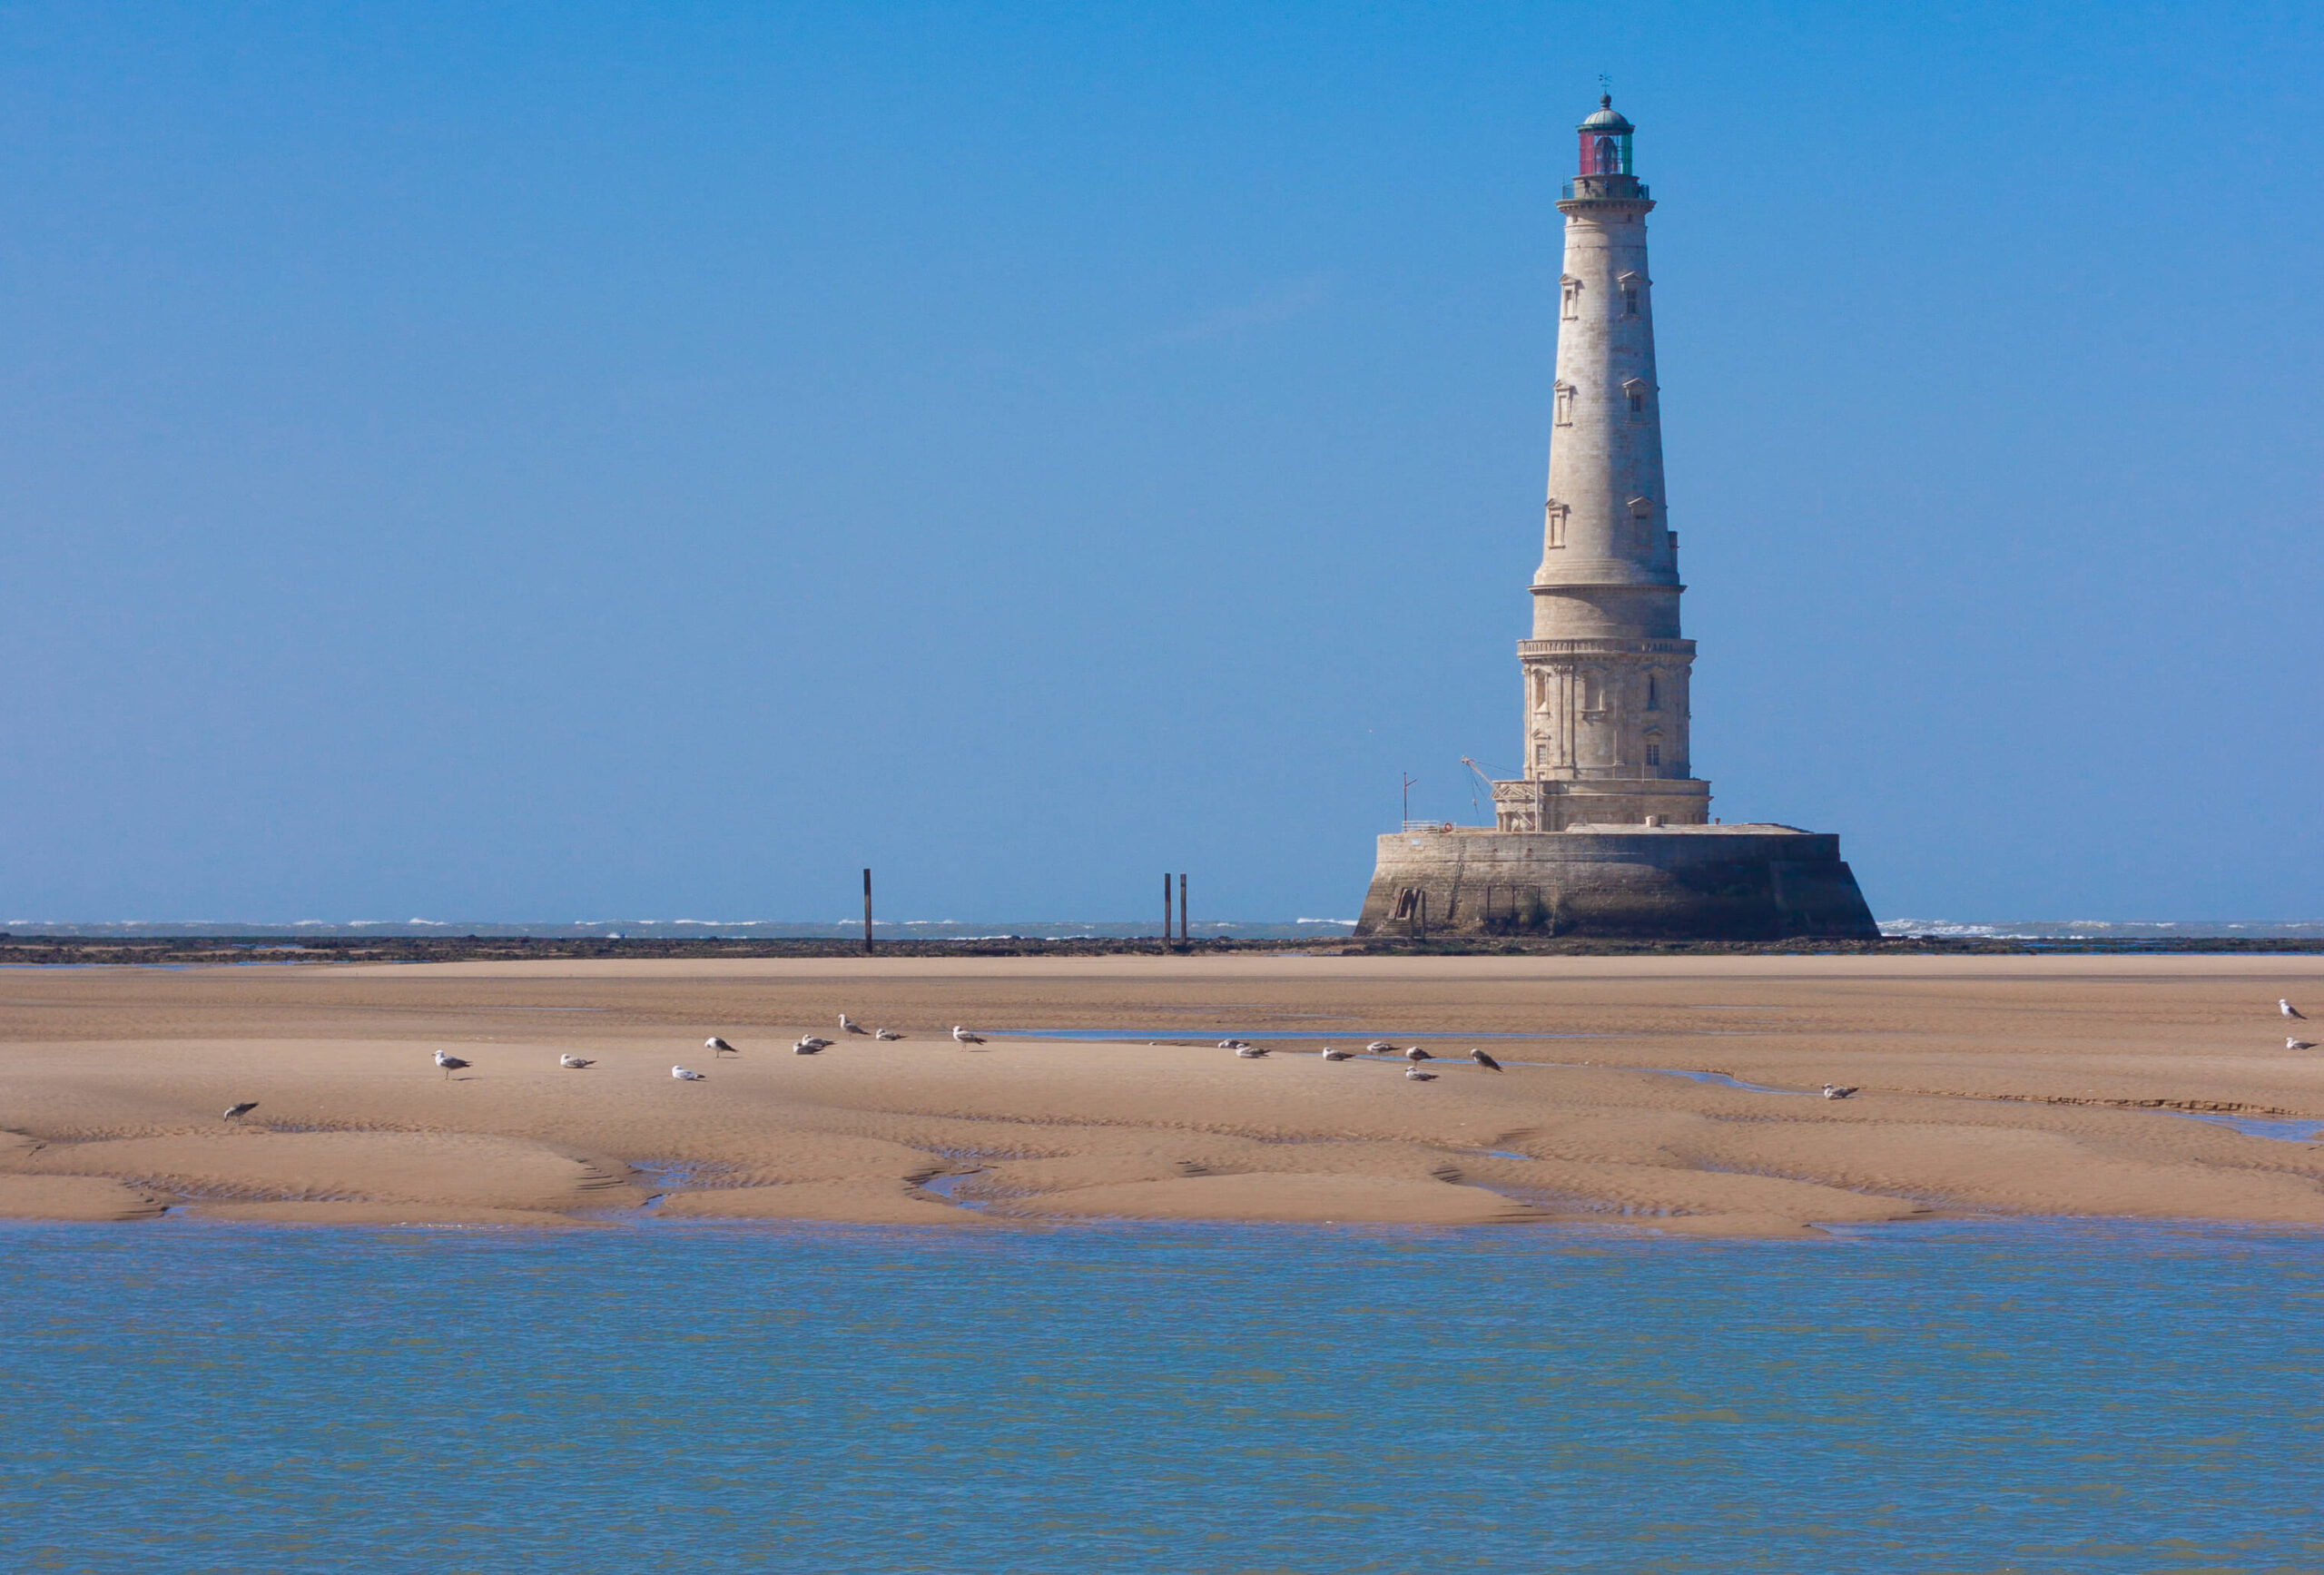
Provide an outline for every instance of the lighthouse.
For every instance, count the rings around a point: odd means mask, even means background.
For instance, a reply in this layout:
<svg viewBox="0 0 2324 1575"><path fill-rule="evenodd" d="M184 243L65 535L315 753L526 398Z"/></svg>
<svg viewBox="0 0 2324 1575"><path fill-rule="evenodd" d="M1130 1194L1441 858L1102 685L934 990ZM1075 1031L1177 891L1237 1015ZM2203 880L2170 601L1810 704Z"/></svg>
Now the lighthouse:
<svg viewBox="0 0 2324 1575"><path fill-rule="evenodd" d="M1410 824L1384 836L1356 934L1535 933L1708 939L1877 936L1876 925L1835 836L1770 822L1713 824L1709 784L1693 774L1689 703L1696 646L1681 634L1679 544L1666 495L1647 220L1656 204L1633 167L1634 126L1605 97L1578 126L1576 166L1555 205L1565 218L1541 558L1531 580L1531 634L1518 642L1523 705L1521 774L1492 783L1493 827Z"/></svg>
<svg viewBox="0 0 2324 1575"><path fill-rule="evenodd" d="M1520 644L1525 707L1523 777L1494 785L1500 829L1556 832L1576 824L1693 825L1709 822L1709 784L1691 776L1688 711L1694 645L1681 636L1677 538L1670 527L1665 489L1646 218L1655 205L1632 167L1633 127L1607 97L1580 125L1578 167L1557 205L1565 219L1541 561L1532 578L1532 635Z"/></svg>

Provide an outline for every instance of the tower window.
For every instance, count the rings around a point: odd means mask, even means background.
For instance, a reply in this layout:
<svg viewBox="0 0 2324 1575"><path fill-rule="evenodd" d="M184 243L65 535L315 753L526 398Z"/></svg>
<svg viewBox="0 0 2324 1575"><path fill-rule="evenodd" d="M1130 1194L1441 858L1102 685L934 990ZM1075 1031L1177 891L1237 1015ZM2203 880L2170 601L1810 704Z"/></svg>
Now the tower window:
<svg viewBox="0 0 2324 1575"><path fill-rule="evenodd" d="M1649 766L1659 767L1662 764L1661 754L1661 746L1659 743L1649 742L1645 747L1645 763Z"/></svg>
<svg viewBox="0 0 2324 1575"><path fill-rule="evenodd" d="M1642 394L1633 393L1629 396L1629 409L1633 415L1642 414L1644 410L1644 399Z"/></svg>
<svg viewBox="0 0 2324 1575"><path fill-rule="evenodd" d="M1556 387L1554 401L1555 414L1555 424L1559 426L1571 426L1573 422L1573 408L1575 389L1572 385L1561 383Z"/></svg>
<svg viewBox="0 0 2324 1575"><path fill-rule="evenodd" d="M1623 291L1624 315L1633 317L1639 315L1639 292L1634 286L1625 288Z"/></svg>
<svg viewBox="0 0 2324 1575"><path fill-rule="evenodd" d="M1652 387L1642 379L1631 378L1624 380L1621 387L1626 399L1630 419L1634 421L1643 421L1646 412L1646 396L1652 391Z"/></svg>
<svg viewBox="0 0 2324 1575"><path fill-rule="evenodd" d="M1646 710L1656 711L1660 709L1659 694L1659 678L1657 674L1650 673L1647 675Z"/></svg>
<svg viewBox="0 0 2324 1575"><path fill-rule="evenodd" d="M1558 549L1565 546L1567 520L1570 510L1566 506L1551 498L1546 508L1545 545L1548 548Z"/></svg>
<svg viewBox="0 0 2324 1575"><path fill-rule="evenodd" d="M1582 289L1582 281L1568 274L1561 279L1561 318L1568 320L1575 320L1579 315L1580 298Z"/></svg>

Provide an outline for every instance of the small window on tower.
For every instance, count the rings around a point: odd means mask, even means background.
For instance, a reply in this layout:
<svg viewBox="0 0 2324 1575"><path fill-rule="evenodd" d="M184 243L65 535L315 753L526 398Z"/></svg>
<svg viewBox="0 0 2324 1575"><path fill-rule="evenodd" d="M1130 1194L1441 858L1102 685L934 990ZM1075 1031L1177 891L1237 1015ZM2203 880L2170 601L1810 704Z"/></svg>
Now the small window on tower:
<svg viewBox="0 0 2324 1575"><path fill-rule="evenodd" d="M1561 426L1571 426L1573 421L1573 408L1575 389L1572 385L1561 383L1555 388L1555 424Z"/></svg>
<svg viewBox="0 0 2324 1575"><path fill-rule="evenodd" d="M1561 318L1570 320L1578 318L1580 299L1583 281L1575 277L1569 275L1561 278Z"/></svg>
<svg viewBox="0 0 2324 1575"><path fill-rule="evenodd" d="M1639 292L1635 286L1625 287L1623 293L1624 315L1631 317L1639 316Z"/></svg>
<svg viewBox="0 0 2324 1575"><path fill-rule="evenodd" d="M1630 412L1634 415L1643 414L1644 409L1644 396L1640 393L1633 393L1629 396L1629 405Z"/></svg>
<svg viewBox="0 0 2324 1575"><path fill-rule="evenodd" d="M1646 765L1659 768L1662 763L1660 743L1649 742L1645 745Z"/></svg>
<svg viewBox="0 0 2324 1575"><path fill-rule="evenodd" d="M1656 711L1659 709L1659 678L1657 674L1650 673L1647 675L1646 710Z"/></svg>
<svg viewBox="0 0 2324 1575"><path fill-rule="evenodd" d="M1632 378L1625 380L1622 386L1630 419L1634 421L1642 421L1646 414L1646 399L1652 388L1642 379Z"/></svg>
<svg viewBox="0 0 2324 1575"><path fill-rule="evenodd" d="M1566 546L1566 528L1569 508L1564 505L1551 498L1547 505L1545 541L1548 548L1561 549Z"/></svg>

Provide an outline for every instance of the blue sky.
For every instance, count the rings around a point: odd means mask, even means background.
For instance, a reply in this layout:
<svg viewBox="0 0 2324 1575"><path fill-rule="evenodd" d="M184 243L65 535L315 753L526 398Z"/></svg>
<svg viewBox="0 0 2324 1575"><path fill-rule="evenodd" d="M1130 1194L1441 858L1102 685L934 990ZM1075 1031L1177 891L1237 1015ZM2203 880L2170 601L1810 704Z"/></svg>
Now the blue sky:
<svg viewBox="0 0 2324 1575"><path fill-rule="evenodd" d="M0 918L820 917L844 914L867 862L894 918L1098 918L1143 913L1163 869L1192 871L1210 918L1353 915L1407 771L1416 815L1472 816L1462 754L1511 771L1546 448L1561 177L1606 71L1649 182L1669 488L1698 658L1694 756L1722 814L1836 831L1882 916L2311 917L2318 915L2319 514L2324 13L2309 5L678 6L8 5L0 28Z"/></svg>

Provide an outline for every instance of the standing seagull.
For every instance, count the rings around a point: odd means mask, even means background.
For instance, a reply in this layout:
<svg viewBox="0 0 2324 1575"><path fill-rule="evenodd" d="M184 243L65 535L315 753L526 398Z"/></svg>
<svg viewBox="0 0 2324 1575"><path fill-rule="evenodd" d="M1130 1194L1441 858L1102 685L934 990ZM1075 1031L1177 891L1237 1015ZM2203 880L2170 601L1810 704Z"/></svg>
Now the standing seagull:
<svg viewBox="0 0 2324 1575"><path fill-rule="evenodd" d="M839 1016L839 1021L843 1032L858 1035L867 1035L870 1031L855 1022L845 1013L842 1012Z"/></svg>
<svg viewBox="0 0 2324 1575"><path fill-rule="evenodd" d="M1822 1088L1822 1097L1827 1099L1846 1099L1860 1090L1855 1086L1839 1086L1827 1083Z"/></svg>
<svg viewBox="0 0 2324 1575"><path fill-rule="evenodd" d="M2317 1048L2314 1042L2287 1037L2286 1050L2304 1050Z"/></svg>
<svg viewBox="0 0 2324 1575"><path fill-rule="evenodd" d="M735 1048L720 1037L714 1036L704 1040L704 1048L713 1049L714 1055L739 1054Z"/></svg>
<svg viewBox="0 0 2324 1575"><path fill-rule="evenodd" d="M258 1101L241 1101L230 1106L222 1114L222 1119L230 1121L236 1120L257 1107Z"/></svg>
<svg viewBox="0 0 2324 1575"><path fill-rule="evenodd" d="M2304 1019L2304 1014L2291 1005L2288 999L2280 999L2279 1003L2280 1011L2284 1018L2295 1019Z"/></svg>
<svg viewBox="0 0 2324 1575"><path fill-rule="evenodd" d="M1480 1067L1498 1072L1503 1069L1497 1060L1481 1048L1472 1048L1470 1053L1470 1058Z"/></svg>
<svg viewBox="0 0 2324 1575"><path fill-rule="evenodd" d="M471 1064L468 1060L449 1054L440 1049L434 1054L435 1064L444 1070L448 1082L452 1071L468 1068Z"/></svg>
<svg viewBox="0 0 2324 1575"><path fill-rule="evenodd" d="M1422 1061L1437 1058L1420 1046L1413 1046L1402 1052L1408 1061L1416 1064Z"/></svg>
<svg viewBox="0 0 2324 1575"><path fill-rule="evenodd" d="M951 1036L956 1042L966 1044L981 1044L986 1042L984 1037L969 1031L963 1026L955 1025L951 1030Z"/></svg>
<svg viewBox="0 0 2324 1575"><path fill-rule="evenodd" d="M570 1069L585 1069L596 1064L594 1059L566 1053L560 1055L559 1064L562 1068Z"/></svg>
<svg viewBox="0 0 2324 1575"><path fill-rule="evenodd" d="M1327 1045L1321 1051L1322 1059L1334 1062L1344 1061L1352 1058L1350 1052Z"/></svg>
<svg viewBox="0 0 2324 1575"><path fill-rule="evenodd" d="M706 1075L683 1067L674 1065L671 1074L674 1079L684 1080L706 1080Z"/></svg>
<svg viewBox="0 0 2324 1575"><path fill-rule="evenodd" d="M877 1040L892 1041L903 1039L905 1035L898 1031L883 1028L876 1030L874 1036Z"/></svg>

